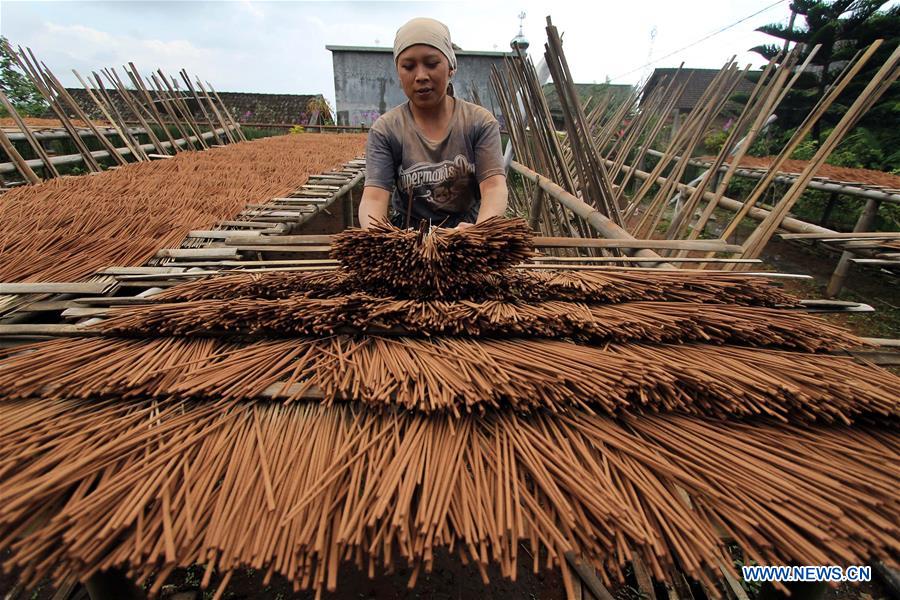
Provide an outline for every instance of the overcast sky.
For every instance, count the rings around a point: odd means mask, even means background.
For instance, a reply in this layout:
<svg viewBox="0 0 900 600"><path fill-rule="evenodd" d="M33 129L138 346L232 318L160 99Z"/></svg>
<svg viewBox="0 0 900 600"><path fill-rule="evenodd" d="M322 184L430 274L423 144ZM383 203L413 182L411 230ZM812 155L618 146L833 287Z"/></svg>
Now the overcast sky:
<svg viewBox="0 0 900 600"><path fill-rule="evenodd" d="M158 68L176 75L181 67L210 81L220 91L287 93L322 93L333 102L334 94L331 55L325 45L391 46L396 28L416 15L437 18L448 25L454 42L465 50L506 50L519 25L518 14L525 11L524 33L532 43L530 53L537 63L543 50L547 14L564 36L564 49L577 82L602 82L609 76L616 83L635 83L649 74L653 67L640 67L653 60L655 67L674 67L683 61L689 67L719 68L733 54L740 63L762 64L758 55L747 52L750 47L775 40L753 30L762 24L789 20L788 0L709 0L552 1L320 2L235 0L211 2L171 1L41 1L1 0L0 5L0 32L15 45L29 46L67 85L78 86L71 69L81 72L133 62L144 72ZM740 20L738 24L683 51L674 52Z"/></svg>

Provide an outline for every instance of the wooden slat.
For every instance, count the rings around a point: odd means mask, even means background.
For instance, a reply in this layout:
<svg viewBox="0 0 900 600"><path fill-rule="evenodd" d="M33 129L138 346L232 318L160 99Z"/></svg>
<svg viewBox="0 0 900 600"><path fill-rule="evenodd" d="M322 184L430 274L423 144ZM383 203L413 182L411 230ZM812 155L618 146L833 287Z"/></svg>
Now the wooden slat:
<svg viewBox="0 0 900 600"><path fill-rule="evenodd" d="M94 297L76 298L68 301L75 305L91 305L114 306L130 306L147 304L153 301L152 297L145 297L129 296L125 297L105 296Z"/></svg>
<svg viewBox="0 0 900 600"><path fill-rule="evenodd" d="M61 311L73 307L72 301L36 301L17 308L14 312L18 313L37 312L50 312Z"/></svg>
<svg viewBox="0 0 900 600"><path fill-rule="evenodd" d="M218 239L223 240L230 236L234 236L236 232L225 230L192 230L187 235L188 238L206 239ZM253 237L261 235L261 231L241 232L241 235L247 237Z"/></svg>
<svg viewBox="0 0 900 600"><path fill-rule="evenodd" d="M861 339L866 343L882 347L900 348L900 339L882 338L877 338L865 337Z"/></svg>
<svg viewBox="0 0 900 600"><path fill-rule="evenodd" d="M900 239L900 232L850 232L846 233L790 233L780 234L781 239L803 239L832 240L836 241L842 239L872 238L879 239Z"/></svg>
<svg viewBox="0 0 900 600"><path fill-rule="evenodd" d="M58 283L0 283L0 294L82 294L87 295L96 294L98 295L106 293L113 288L117 284L109 282L60 282Z"/></svg>
<svg viewBox="0 0 900 600"><path fill-rule="evenodd" d="M284 212L281 207L269 204L248 204L243 212L254 212L273 213ZM298 206L294 207L290 207L292 211L302 214L313 212L315 212L316 208L311 206Z"/></svg>
<svg viewBox="0 0 900 600"><path fill-rule="evenodd" d="M108 309L103 308L72 307L74 308L69 308L62 312L62 317L67 318L76 318L95 317L106 316Z"/></svg>
<svg viewBox="0 0 900 600"><path fill-rule="evenodd" d="M221 259L238 258L238 248L196 248L188 249L175 248L171 249L164 249L157 252L156 258L192 258Z"/></svg>
<svg viewBox="0 0 900 600"><path fill-rule="evenodd" d="M217 223L218 226L223 227L232 227L252 229L283 228L283 226L277 226L273 227L272 223L267 222L247 221L237 221L225 220Z"/></svg>
<svg viewBox="0 0 900 600"><path fill-rule="evenodd" d="M275 267L292 266L315 265L325 265L338 266L338 261L331 259L319 258L321 259L288 259L266 260L248 260L194 261L183 262L177 263L189 267L210 268L223 269L227 267L234 269L240 269L248 267ZM235 272L232 269L228 272Z"/></svg>
<svg viewBox="0 0 900 600"><path fill-rule="evenodd" d="M101 275L117 276L130 275L172 273L181 273L185 271L185 267L163 266L149 266L127 267L120 267L116 266L107 268L95 273Z"/></svg>
<svg viewBox="0 0 900 600"><path fill-rule="evenodd" d="M144 281L154 281L179 280L194 279L219 274L220 271L212 270L206 271L198 271L187 273L176 273L164 274L166 273L152 274L153 273L120 276L120 282L139 280Z"/></svg>
<svg viewBox="0 0 900 600"><path fill-rule="evenodd" d="M733 252L741 251L741 246L728 244L721 240L656 240L638 239L632 240L612 239L575 238L559 237L534 237L535 247L544 248L621 248L652 249L664 249Z"/></svg>
<svg viewBox="0 0 900 600"><path fill-rule="evenodd" d="M270 252L295 253L326 253L330 251L331 246L312 245L308 246L302 245L268 245L258 244L254 245L240 246L240 250L245 251ZM238 248L232 248L237 252Z"/></svg>
<svg viewBox="0 0 900 600"><path fill-rule="evenodd" d="M89 331L85 328L77 325L67 324L0 324L0 336L62 336L85 335L98 335L100 331Z"/></svg>
<svg viewBox="0 0 900 600"><path fill-rule="evenodd" d="M544 264L556 262L561 263L586 262L591 263L624 263L628 262L639 263L658 263L663 261L673 263L732 263L755 264L763 263L761 259L745 259L713 258L693 258L689 257L677 258L673 258L667 257L663 259L648 257L563 257L542 256L535 257L531 260Z"/></svg>
<svg viewBox="0 0 900 600"><path fill-rule="evenodd" d="M329 235L292 235L261 237L257 237L247 236L243 234L231 234L233 235L225 239L225 246L274 245L325 245L330 244L333 236Z"/></svg>
<svg viewBox="0 0 900 600"><path fill-rule="evenodd" d="M860 264L881 265L887 265L900 266L900 261L896 260L886 259L876 259L854 258L848 259L852 262Z"/></svg>

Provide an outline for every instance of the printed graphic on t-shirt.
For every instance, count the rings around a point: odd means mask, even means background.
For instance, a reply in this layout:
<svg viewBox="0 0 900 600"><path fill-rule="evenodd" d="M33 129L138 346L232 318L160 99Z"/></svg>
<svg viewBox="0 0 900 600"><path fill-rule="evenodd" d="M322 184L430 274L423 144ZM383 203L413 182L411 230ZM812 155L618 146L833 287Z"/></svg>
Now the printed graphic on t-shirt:
<svg viewBox="0 0 900 600"><path fill-rule="evenodd" d="M398 169L398 185L405 194L411 189L415 202L425 202L434 209L450 212L455 212L463 209L471 193L469 189L476 168L465 155L459 154L454 159L435 163L418 162L405 169L401 165Z"/></svg>

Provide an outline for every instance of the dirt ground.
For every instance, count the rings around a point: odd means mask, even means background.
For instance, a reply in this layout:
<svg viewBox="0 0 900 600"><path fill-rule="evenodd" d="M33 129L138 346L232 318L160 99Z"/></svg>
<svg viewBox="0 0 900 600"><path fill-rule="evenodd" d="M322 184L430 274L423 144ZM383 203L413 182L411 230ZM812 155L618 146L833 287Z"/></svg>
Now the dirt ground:
<svg viewBox="0 0 900 600"><path fill-rule="evenodd" d="M869 304L876 311L865 313L822 314L824 318L844 326L863 337L900 338L900 274L877 268L852 265L844 287L838 299ZM822 299L824 291L839 258L839 254L819 246L774 238L767 247L762 257L766 265L780 272L811 275L813 280L785 280L784 286L787 291L806 299Z"/></svg>

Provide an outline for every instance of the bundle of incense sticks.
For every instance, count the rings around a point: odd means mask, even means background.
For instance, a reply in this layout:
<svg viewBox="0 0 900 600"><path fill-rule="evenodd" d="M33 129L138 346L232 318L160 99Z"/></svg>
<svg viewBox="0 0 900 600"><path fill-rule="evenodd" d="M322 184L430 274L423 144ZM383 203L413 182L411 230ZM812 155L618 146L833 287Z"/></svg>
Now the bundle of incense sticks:
<svg viewBox="0 0 900 600"><path fill-rule="evenodd" d="M206 588L215 572L223 573L218 598L238 569L249 567L289 578L297 589L336 590L343 568L369 572L411 567L410 587L433 566L437 549L457 554L487 581L489 564L514 579L519 561L561 569L568 598L576 596L565 554L572 551L596 568L606 584L624 580L627 562L639 558L657 579L693 576L712 594L728 555L722 534L737 542L748 560L764 564L864 564L875 558L895 566L899 548L900 377L832 353L861 343L853 335L795 309L798 303L764 279L740 274L607 269L585 273L526 273L510 267L530 253L530 237L518 221L493 220L462 231L399 231L387 226L340 235L334 247L343 269L321 273L239 274L197 281L164 292L144 306L108 310L104 321L81 336L0 351L0 553L28 584L119 567L157 593L175 568L202 563Z"/></svg>
<svg viewBox="0 0 900 600"><path fill-rule="evenodd" d="M470 287L471 295L462 299L524 301L542 301L559 300L600 304L634 301L661 301L734 304L753 306L797 306L797 299L783 292L770 281L762 277L726 272L669 271L654 269L625 269L611 267L592 271L501 271L479 281L480 287ZM273 299L306 296L314 298L332 298L363 291L358 282L345 271L240 273L221 275L178 285L153 296L154 300L176 300L183 301L248 298Z"/></svg>
<svg viewBox="0 0 900 600"><path fill-rule="evenodd" d="M0 205L0 281L74 281L91 275L97 270L114 265L142 265L161 248L177 247L192 228L210 228L217 220L231 217L249 203L266 201L298 189L312 175L341 164L363 152L365 135L293 135L273 137L200 152L182 152L168 160L137 163L88 177L66 177L15 189L5 194Z"/></svg>
<svg viewBox="0 0 900 600"><path fill-rule="evenodd" d="M32 585L46 577L57 583L71 574L81 577L119 565L155 594L175 568L197 564L205 566L204 587L218 570L224 587L239 568L264 571L266 585L276 573L294 582L296 588L331 589L354 567L365 573L411 566L410 586L432 569L435 551L446 547L488 581L488 566L495 563L504 577L515 578L518 563L560 568L570 597L575 595L564 553L574 551L596 568L607 585L624 579L623 564L640 557L653 576L664 581L677 571L702 581L713 595L720 566L730 564L722 533L740 545L746 560L764 564L864 564L876 558L897 564L900 443L894 429L727 422L670 414L610 418L580 410L522 415L508 409L459 417L305 403L275 404L224 401L189 403L164 399L131 401L118 400L0 401L0 474L0 547L8 567L21 569L20 579Z"/></svg>
<svg viewBox="0 0 900 600"><path fill-rule="evenodd" d="M818 421L841 423L891 421L900 414L900 378L883 369L859 364L846 357L728 346L692 345L617 344L599 347L545 339L473 339L446 337L421 339L368 336L337 336L246 342L201 338L163 337L147 339L83 338L37 344L0 361L0 386L6 399L163 398L251 401L272 398L288 401L360 402L373 407L402 407L417 411L456 414L505 407L520 412L548 410L554 412L576 408L613 416L638 412L675 412L726 419L765 416L789 422Z"/></svg>
<svg viewBox="0 0 900 600"><path fill-rule="evenodd" d="M412 297L453 297L466 293L486 276L529 258L533 253L533 233L524 220L494 217L465 229L428 228L424 223L419 229L401 230L386 222L377 222L367 229L350 229L339 234L332 240L332 255L363 289L374 292L389 292L393 295Z"/></svg>
<svg viewBox="0 0 900 600"><path fill-rule="evenodd" d="M296 296L287 299L261 300L245 298L150 304L109 310L109 319L97 326L106 333L131 336L164 335L189 336L265 336L328 335L338 333L368 333L384 335L464 335L471 336L562 337L595 343L637 341L666 343L699 341L716 344L734 344L816 351L846 349L862 346L861 340L839 327L800 311L726 304L708 304L684 302L633 302L597 305L564 301L473 301L421 300L371 296L362 292L331 298Z"/></svg>

